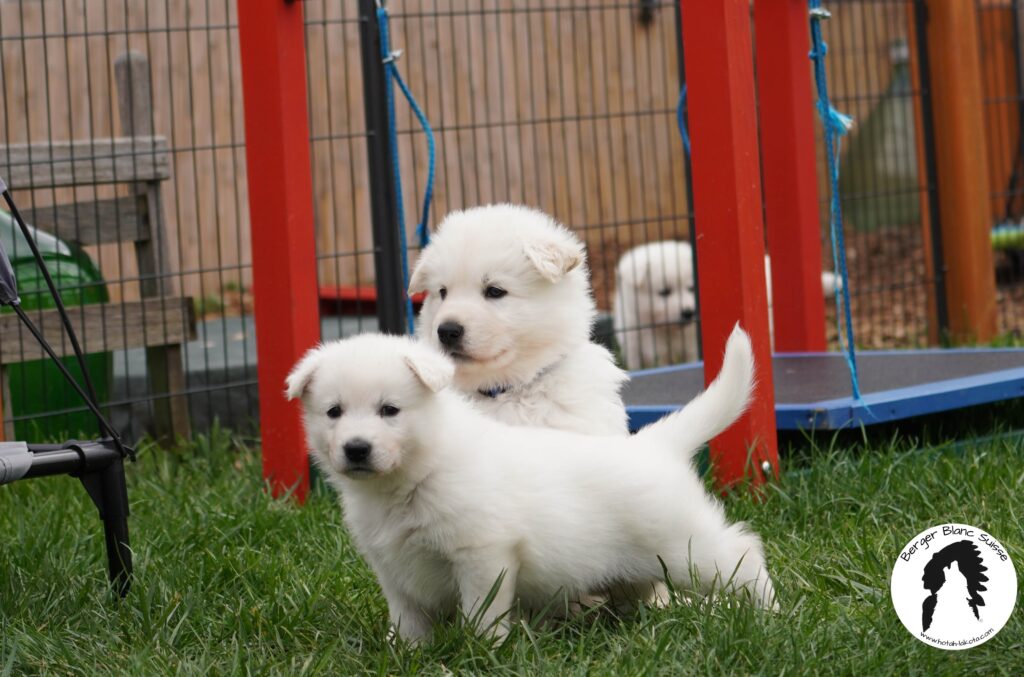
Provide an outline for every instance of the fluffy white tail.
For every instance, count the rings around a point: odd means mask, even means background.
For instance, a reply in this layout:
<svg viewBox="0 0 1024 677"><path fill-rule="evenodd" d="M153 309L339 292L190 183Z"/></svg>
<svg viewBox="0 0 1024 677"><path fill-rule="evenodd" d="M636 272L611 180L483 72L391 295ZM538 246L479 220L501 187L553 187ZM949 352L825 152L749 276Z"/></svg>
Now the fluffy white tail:
<svg viewBox="0 0 1024 677"><path fill-rule="evenodd" d="M642 429L638 434L644 436L657 436L677 449L684 451L688 458L705 443L726 429L742 415L749 405L754 382L754 362L751 343L748 334L737 324L727 341L722 369L705 391L699 394L682 409Z"/></svg>

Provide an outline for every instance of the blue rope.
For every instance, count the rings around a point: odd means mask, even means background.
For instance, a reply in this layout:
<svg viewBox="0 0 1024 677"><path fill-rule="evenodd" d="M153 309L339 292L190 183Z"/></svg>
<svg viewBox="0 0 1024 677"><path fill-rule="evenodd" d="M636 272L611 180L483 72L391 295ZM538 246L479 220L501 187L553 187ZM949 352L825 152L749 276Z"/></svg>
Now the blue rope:
<svg viewBox="0 0 1024 677"><path fill-rule="evenodd" d="M404 287L403 291L406 308L406 316L409 334L413 334L415 330L415 321L412 301L408 293L409 274L408 251L403 202L394 99L393 82L397 83L426 135L428 148L428 172L421 217L416 229L421 249L429 243L429 211L432 199L435 170L435 143L433 133L425 114L418 104L398 71L395 61L398 54L391 51L387 10L382 5L377 11L381 45L381 56L384 62L385 90L387 103L388 129L393 175L399 236L400 254Z"/></svg>
<svg viewBox="0 0 1024 677"><path fill-rule="evenodd" d="M684 147L685 151L688 156L691 152L691 143L685 120L685 116L687 103L687 87L685 83L681 89L677 105L677 123Z"/></svg>
<svg viewBox="0 0 1024 677"><path fill-rule="evenodd" d="M832 247L833 265L840 275L842 285L835 292L839 344L843 348L843 332L839 317L842 316L845 322L845 355L850 373L853 396L857 401L862 401L857 369L849 290L849 285L839 186L839 158L841 139L853 125L853 119L841 113L832 106L829 99L824 60L828 48L822 37L821 20L830 17L821 7L821 0L809 0L812 49L809 55L813 62L815 80L818 93L817 108L823 123L826 153L831 190L830 213L830 231Z"/></svg>

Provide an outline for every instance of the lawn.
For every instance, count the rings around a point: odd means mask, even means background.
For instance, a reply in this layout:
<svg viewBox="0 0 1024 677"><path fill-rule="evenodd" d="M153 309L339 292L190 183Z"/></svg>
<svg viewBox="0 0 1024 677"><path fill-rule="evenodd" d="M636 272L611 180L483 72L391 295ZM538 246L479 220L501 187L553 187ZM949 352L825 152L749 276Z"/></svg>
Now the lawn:
<svg viewBox="0 0 1024 677"><path fill-rule="evenodd" d="M605 613L548 627L516 627L508 643L494 649L458 627L446 627L432 644L422 649L392 648L385 640L386 608L372 576L348 543L336 503L326 491L314 495L305 507L270 499L261 489L258 456L246 445L220 433L174 455L147 448L130 471L131 523L138 572L130 598L119 604L106 593L101 560L102 542L95 513L74 479L31 480L0 489L0 674L327 674L445 672L671 674L1024 674L1024 611L1019 606L1004 631L983 646L963 652L944 652L921 644L903 629L889 602L889 573L903 545L923 528L942 521L966 522L986 529L1006 544L1020 574L1024 564L1024 441L1019 437L922 452L905 443L873 444L873 449L816 449L758 502L746 497L729 498L728 509L735 518L749 520L763 536L784 609L778 615L722 606L682 606L618 618Z"/></svg>

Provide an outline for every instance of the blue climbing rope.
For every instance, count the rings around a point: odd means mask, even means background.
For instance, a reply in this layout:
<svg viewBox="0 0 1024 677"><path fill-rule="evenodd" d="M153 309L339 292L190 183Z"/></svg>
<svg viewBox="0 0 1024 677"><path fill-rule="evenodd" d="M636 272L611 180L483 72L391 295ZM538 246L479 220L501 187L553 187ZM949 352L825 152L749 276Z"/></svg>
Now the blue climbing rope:
<svg viewBox="0 0 1024 677"><path fill-rule="evenodd" d="M432 199L435 170L435 143L433 133L425 114L418 104L398 71L396 61L401 52L391 50L390 43L388 13L384 5L378 5L377 16L381 46L381 56L384 62L385 86L387 105L389 143L391 148L394 185L402 271L408 330L410 334L414 333L415 325L412 301L408 293L409 273L408 252L398 148L393 83L397 83L424 131L428 147L428 172L421 216L416 232L421 248L429 244L429 212Z"/></svg>
<svg viewBox="0 0 1024 677"><path fill-rule="evenodd" d="M830 232L832 248L833 264L841 279L841 285L835 291L838 337L840 345L844 350L850 373L853 396L855 400L862 401L858 376L850 300L849 285L839 186L839 160L841 137L849 131L853 124L853 119L835 109L830 102L828 92L824 59L827 52L827 46L822 37L821 21L829 18L830 14L821 5L821 0L809 0L810 22L812 49L809 55L813 62L818 97L817 108L823 123L826 154L831 191L830 212ZM845 322L845 347L844 342L842 322Z"/></svg>
<svg viewBox="0 0 1024 677"><path fill-rule="evenodd" d="M691 154L691 143L689 134L686 125L685 117L687 101L687 87L685 83L681 89L677 105L677 122L683 145L687 155Z"/></svg>

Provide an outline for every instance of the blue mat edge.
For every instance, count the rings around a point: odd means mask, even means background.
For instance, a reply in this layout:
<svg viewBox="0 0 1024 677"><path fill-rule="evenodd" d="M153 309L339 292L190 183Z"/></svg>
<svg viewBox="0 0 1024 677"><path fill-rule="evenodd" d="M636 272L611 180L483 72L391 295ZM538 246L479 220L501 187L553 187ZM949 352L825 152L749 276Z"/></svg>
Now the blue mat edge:
<svg viewBox="0 0 1024 677"><path fill-rule="evenodd" d="M815 402L776 404L776 427L780 430L836 430L878 424L967 407L1024 397L1024 367L983 373L973 376L936 381L928 384L872 393L857 402L850 397ZM678 404L640 405L627 407L630 429L635 430L679 409ZM636 371L632 375L662 373L703 368L702 362ZM926 353L945 352L995 352L1020 351L1020 349L928 349L919 351L898 351ZM776 356L818 356L822 353L780 353ZM893 354L897 351L865 351L865 354Z"/></svg>

